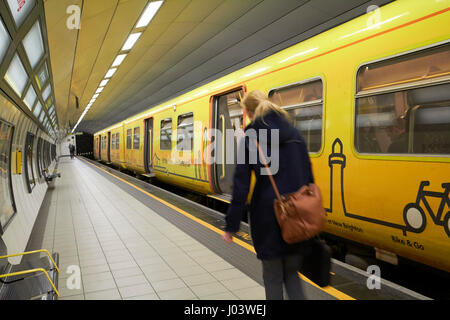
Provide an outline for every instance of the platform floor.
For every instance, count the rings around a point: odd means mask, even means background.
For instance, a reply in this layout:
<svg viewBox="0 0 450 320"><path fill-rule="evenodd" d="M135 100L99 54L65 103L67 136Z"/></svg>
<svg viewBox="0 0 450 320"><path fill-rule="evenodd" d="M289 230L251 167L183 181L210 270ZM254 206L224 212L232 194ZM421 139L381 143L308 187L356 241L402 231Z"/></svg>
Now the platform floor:
<svg viewBox="0 0 450 320"><path fill-rule="evenodd" d="M60 273L59 289L62 299L195 299L264 299L265 295L263 287L194 239L114 184L103 177L90 166L78 159L62 158L58 167L63 177L56 180L55 189L50 191L49 205L42 246L60 254ZM73 281L67 281L72 275L65 272L71 266L81 266L81 286L78 290L68 288Z"/></svg>

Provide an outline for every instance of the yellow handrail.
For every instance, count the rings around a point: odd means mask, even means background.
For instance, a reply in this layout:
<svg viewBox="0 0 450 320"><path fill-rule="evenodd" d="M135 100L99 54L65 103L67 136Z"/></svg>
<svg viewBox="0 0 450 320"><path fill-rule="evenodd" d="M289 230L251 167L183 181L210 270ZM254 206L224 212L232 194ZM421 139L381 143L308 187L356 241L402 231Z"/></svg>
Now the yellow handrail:
<svg viewBox="0 0 450 320"><path fill-rule="evenodd" d="M37 269L33 269L16 272L7 274L4 274L0 275L0 278L5 278L11 276L11 277L16 276L38 272L43 272L47 278L53 289L59 298L60 297L59 293L54 284L51 280L46 270L42 268L35 268Z"/></svg>
<svg viewBox="0 0 450 320"><path fill-rule="evenodd" d="M0 256L0 259L3 259L13 257L21 256L26 255L43 252L47 253L48 256L59 274L60 273L59 269L50 254L48 250L44 249L40 249L42 250L37 250L33 251L25 252L9 255L4 256Z"/></svg>

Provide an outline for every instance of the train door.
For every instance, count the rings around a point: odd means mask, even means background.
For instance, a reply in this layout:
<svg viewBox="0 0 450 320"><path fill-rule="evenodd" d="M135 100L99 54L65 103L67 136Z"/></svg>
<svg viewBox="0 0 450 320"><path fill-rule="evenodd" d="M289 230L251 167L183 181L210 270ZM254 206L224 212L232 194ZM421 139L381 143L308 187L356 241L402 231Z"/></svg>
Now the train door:
<svg viewBox="0 0 450 320"><path fill-rule="evenodd" d="M100 134L98 137L98 159L101 160L102 144L102 137Z"/></svg>
<svg viewBox="0 0 450 320"><path fill-rule="evenodd" d="M111 132L108 132L107 137L107 162L110 163L111 161Z"/></svg>
<svg viewBox="0 0 450 320"><path fill-rule="evenodd" d="M145 129L144 150L144 157L145 169L147 173L151 173L151 170L153 166L153 118L150 118L145 120Z"/></svg>
<svg viewBox="0 0 450 320"><path fill-rule="evenodd" d="M240 105L240 102L244 94L244 90L240 89L225 94L214 97L213 101L214 105L213 112L214 126L221 134L216 135L214 143L215 143L215 151L216 155L213 169L214 184L218 193L227 194L232 194L232 186L237 156L237 142L235 137L230 135L227 136L226 131L228 129L243 129L244 122L243 119L243 111ZM234 160L232 163L228 163L226 154L227 150L233 150L230 148L234 148Z"/></svg>

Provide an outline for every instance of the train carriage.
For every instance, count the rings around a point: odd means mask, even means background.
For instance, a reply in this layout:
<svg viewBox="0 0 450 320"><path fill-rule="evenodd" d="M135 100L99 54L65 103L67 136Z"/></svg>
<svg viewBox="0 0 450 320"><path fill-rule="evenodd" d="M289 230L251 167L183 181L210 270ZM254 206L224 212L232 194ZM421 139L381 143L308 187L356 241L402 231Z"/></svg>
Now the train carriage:
<svg viewBox="0 0 450 320"><path fill-rule="evenodd" d="M310 152L316 181L321 188L328 214L327 233L375 248L378 257L395 263L398 256L443 270L450 271L450 36L448 25L450 10L447 1L397 1L379 9L377 21L370 15L365 15L282 51L115 125L96 134L95 139L98 149L115 126L124 127L124 138L118 142L124 149L125 167L141 174L153 173L162 181L215 197L228 199L231 192L234 166L226 162L230 136L222 134L227 129L244 128L248 120L238 104L245 93L256 89L264 91L271 99L289 112L292 122L302 133ZM97 154L100 159L107 161L107 151L103 150Z"/></svg>

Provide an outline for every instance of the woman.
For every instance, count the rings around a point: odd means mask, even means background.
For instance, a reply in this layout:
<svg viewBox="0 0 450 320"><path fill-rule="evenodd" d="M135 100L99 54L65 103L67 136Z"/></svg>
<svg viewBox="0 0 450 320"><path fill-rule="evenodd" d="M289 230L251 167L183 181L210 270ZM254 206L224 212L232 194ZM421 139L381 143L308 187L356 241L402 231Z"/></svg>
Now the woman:
<svg viewBox="0 0 450 320"><path fill-rule="evenodd" d="M249 136L241 141L245 143L246 163L242 164L237 164L234 179L232 201L227 213L225 233L222 238L228 243L233 242L233 233L238 231L243 215L247 214L247 200L250 186L251 174L253 170L257 178L249 210L251 233L254 246L258 259L262 260L263 276L267 300L283 300L283 282L290 300L304 299L300 280L297 273L301 262L301 251L305 244L301 243L292 245L287 244L282 238L280 229L274 212L273 203L276 196L268 176L261 174L264 165L261 161L259 156L256 164L250 164L248 160L250 152L256 152L255 142ZM252 129L256 131L259 144L267 143L267 158L270 162L270 149L279 148L279 169L273 177L281 195L298 191L302 186L313 182L311 165L305 142L296 128L291 125L288 113L273 103L260 91L252 91L241 102L247 113L252 122L245 128L246 134ZM270 141L271 130L278 130L279 136L278 141ZM267 130L267 135L259 135L261 129ZM268 137L266 142L264 136Z"/></svg>

